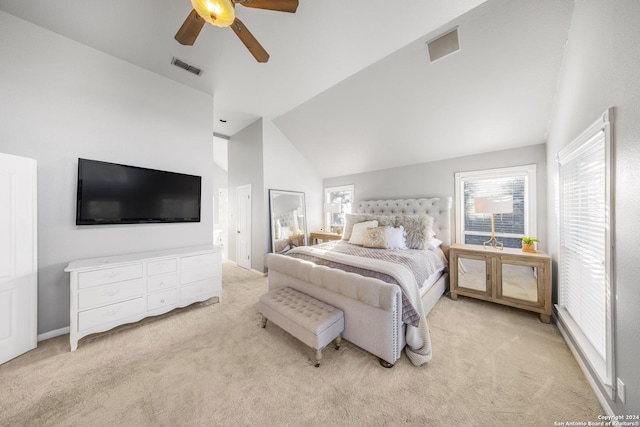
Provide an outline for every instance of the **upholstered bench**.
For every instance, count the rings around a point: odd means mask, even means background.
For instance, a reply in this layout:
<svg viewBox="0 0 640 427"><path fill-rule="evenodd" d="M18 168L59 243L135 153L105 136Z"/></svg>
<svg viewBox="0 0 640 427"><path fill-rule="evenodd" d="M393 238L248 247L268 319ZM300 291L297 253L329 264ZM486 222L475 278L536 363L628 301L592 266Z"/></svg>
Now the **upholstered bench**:
<svg viewBox="0 0 640 427"><path fill-rule="evenodd" d="M263 317L262 328L266 327L267 319L271 321L307 345L316 349L316 367L319 367L322 356L322 349L332 341L336 339L336 349L339 349L341 341L341 334L344 330L344 316L342 311L332 306L291 288L279 288L266 293L260 297L259 310Z"/></svg>

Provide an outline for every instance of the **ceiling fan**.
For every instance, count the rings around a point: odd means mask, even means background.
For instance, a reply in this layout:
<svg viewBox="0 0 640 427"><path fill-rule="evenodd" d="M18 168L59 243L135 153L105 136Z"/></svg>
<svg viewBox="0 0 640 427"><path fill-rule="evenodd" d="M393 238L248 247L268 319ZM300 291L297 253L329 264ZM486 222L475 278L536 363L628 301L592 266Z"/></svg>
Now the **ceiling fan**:
<svg viewBox="0 0 640 427"><path fill-rule="evenodd" d="M201 30L206 22L219 27L231 27L250 52L258 62L267 62L270 56L241 21L235 17L235 3L246 7L284 12L295 13L298 6L298 0L190 0L194 9L188 16L174 38L183 45L193 45Z"/></svg>

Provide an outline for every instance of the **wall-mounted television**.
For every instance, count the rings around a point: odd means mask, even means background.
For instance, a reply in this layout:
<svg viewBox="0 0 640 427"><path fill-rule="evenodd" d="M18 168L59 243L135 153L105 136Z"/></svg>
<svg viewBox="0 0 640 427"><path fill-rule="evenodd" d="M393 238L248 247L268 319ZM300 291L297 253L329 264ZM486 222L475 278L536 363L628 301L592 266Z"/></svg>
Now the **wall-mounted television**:
<svg viewBox="0 0 640 427"><path fill-rule="evenodd" d="M78 167L76 225L131 224L152 223L200 222L201 198L201 177L197 176L79 158Z"/></svg>

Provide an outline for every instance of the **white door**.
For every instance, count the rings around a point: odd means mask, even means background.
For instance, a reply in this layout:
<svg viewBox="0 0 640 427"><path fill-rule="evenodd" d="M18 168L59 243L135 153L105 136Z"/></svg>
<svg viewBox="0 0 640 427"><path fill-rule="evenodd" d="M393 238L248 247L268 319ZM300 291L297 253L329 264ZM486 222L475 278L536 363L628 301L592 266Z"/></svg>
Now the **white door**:
<svg viewBox="0 0 640 427"><path fill-rule="evenodd" d="M246 269L251 269L251 185L237 187L237 214L236 255L237 265Z"/></svg>
<svg viewBox="0 0 640 427"><path fill-rule="evenodd" d="M37 343L37 247L36 160L0 153L0 364L36 347Z"/></svg>

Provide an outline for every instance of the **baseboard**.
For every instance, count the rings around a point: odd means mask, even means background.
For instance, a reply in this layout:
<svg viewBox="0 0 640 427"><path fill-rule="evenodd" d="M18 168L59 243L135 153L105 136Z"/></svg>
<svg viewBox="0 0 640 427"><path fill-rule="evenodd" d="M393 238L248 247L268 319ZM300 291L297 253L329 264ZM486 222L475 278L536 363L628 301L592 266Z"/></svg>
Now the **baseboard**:
<svg viewBox="0 0 640 427"><path fill-rule="evenodd" d="M42 341L69 333L70 331L70 327L64 327L66 328L62 328L44 333L37 336L37 340L38 342Z"/></svg>
<svg viewBox="0 0 640 427"><path fill-rule="evenodd" d="M263 277L266 277L267 275L267 273L265 272L261 272L257 270L253 269L249 270L257 274L258 274Z"/></svg>
<svg viewBox="0 0 640 427"><path fill-rule="evenodd" d="M268 276L267 272L261 272L252 268L253 269L247 270L250 271L264 277ZM227 259L222 261L225 263L228 263L238 266L237 262L230 260Z"/></svg>
<svg viewBox="0 0 640 427"><path fill-rule="evenodd" d="M597 399L607 415L612 416L616 415L609 404L608 400L600 389L597 382L583 360L581 355L573 343L564 327L562 322L554 311L552 315L559 330L565 341L575 358L583 373L587 379Z"/></svg>

